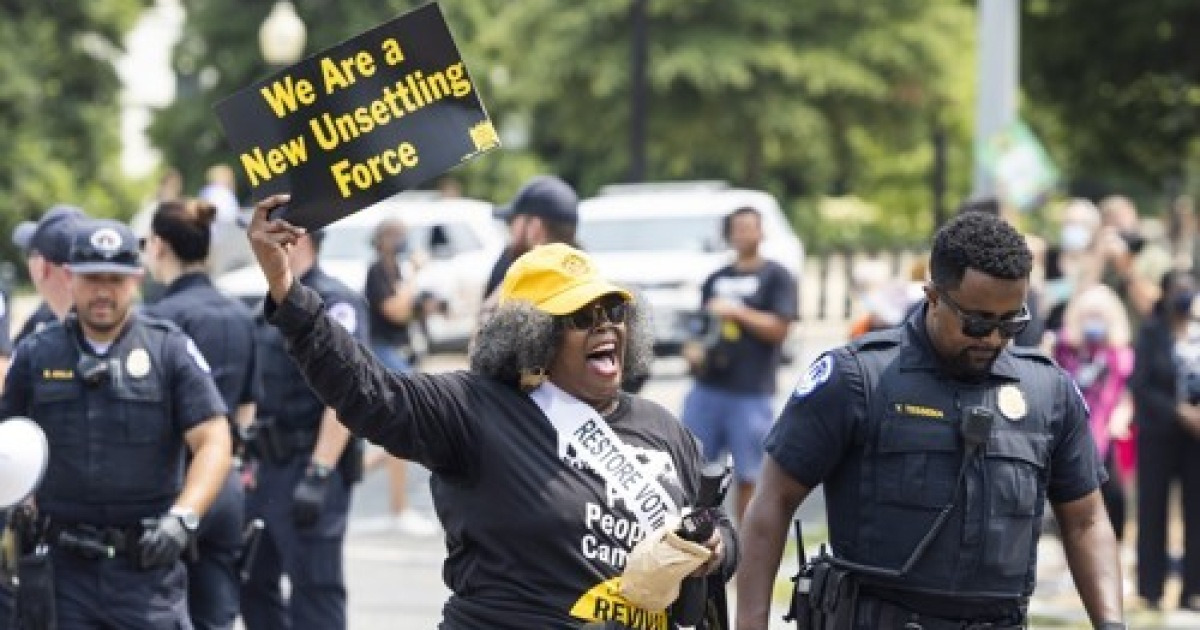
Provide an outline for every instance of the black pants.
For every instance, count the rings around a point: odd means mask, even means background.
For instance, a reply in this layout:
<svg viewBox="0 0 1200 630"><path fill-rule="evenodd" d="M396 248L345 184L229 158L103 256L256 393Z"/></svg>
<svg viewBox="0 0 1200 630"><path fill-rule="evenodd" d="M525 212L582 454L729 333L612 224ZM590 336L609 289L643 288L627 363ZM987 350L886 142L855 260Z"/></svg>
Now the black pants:
<svg viewBox="0 0 1200 630"><path fill-rule="evenodd" d="M1162 598L1168 563L1167 536L1170 491L1173 480L1179 480L1182 500L1185 541L1181 598L1200 595L1200 443L1180 426L1174 423L1166 427L1138 431L1137 520L1138 524L1137 555L1137 582L1139 596L1155 603Z"/></svg>
<svg viewBox="0 0 1200 630"><path fill-rule="evenodd" d="M1127 499L1119 469L1116 464L1114 450L1110 449L1105 461L1105 468L1109 478L1100 488L1102 498L1108 512L1112 526L1118 541L1124 540L1125 525L1127 518Z"/></svg>
<svg viewBox="0 0 1200 630"><path fill-rule="evenodd" d="M244 516L245 500L237 471L231 471L220 492L202 520L198 534L199 557L196 562L187 563L189 614L196 630L227 630L233 627L240 608L240 583L236 566L242 543L241 539Z"/></svg>

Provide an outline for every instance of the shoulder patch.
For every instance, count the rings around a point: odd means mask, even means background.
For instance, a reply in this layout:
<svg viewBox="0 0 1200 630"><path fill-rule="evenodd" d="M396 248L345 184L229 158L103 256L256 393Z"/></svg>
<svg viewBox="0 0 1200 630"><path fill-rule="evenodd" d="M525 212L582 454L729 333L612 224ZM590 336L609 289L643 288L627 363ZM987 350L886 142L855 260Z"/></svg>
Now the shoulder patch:
<svg viewBox="0 0 1200 630"><path fill-rule="evenodd" d="M353 305L348 302L335 302L328 307L328 315L333 319L350 333L355 333L357 329L357 313Z"/></svg>
<svg viewBox="0 0 1200 630"><path fill-rule="evenodd" d="M189 336L186 341L186 348L189 354L198 367L202 369L206 373L211 373L211 369L210 366L192 339Z"/></svg>
<svg viewBox="0 0 1200 630"><path fill-rule="evenodd" d="M810 394L830 379L834 368L833 354L826 353L812 363L795 388L793 394L793 398L803 398Z"/></svg>

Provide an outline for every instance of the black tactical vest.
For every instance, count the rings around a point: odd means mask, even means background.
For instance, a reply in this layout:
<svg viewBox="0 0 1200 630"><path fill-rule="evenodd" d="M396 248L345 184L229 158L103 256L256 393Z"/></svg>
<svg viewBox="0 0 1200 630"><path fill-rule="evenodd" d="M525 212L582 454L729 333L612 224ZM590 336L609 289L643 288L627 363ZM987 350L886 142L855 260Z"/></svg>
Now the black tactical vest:
<svg viewBox="0 0 1200 630"><path fill-rule="evenodd" d="M909 573L890 584L898 588L951 596L1016 597L1033 593L1036 551L1047 485L1052 435L1051 423L1060 381L1050 359L1033 351L1004 350L990 374L975 384L943 375L931 350L908 325L866 336L849 347L861 367L867 394L868 419L864 438L859 498L864 506L844 551L850 561L888 569L903 567L940 512L957 496L957 501L944 527ZM959 425L965 410L978 405L990 410L994 417L988 439L968 463L960 490L955 488L965 451Z"/></svg>
<svg viewBox="0 0 1200 630"><path fill-rule="evenodd" d="M103 357L93 357L92 365L103 362L102 375L88 384L81 373L81 356L91 353L79 338L78 323L71 316L62 324L54 324L30 347L33 382L30 405L32 417L45 429L52 457L36 499L42 512L63 520L110 524L136 524L140 519L165 513L179 492L183 481L184 440L173 421L172 402L164 352L168 333L175 329L168 323L132 314L128 327Z"/></svg>
<svg viewBox="0 0 1200 630"><path fill-rule="evenodd" d="M303 375L287 352L287 342L277 328L266 322L260 309L256 322L258 346L258 363L261 373L264 398L258 405L257 415L274 418L277 426L289 430L313 430L318 429L325 406L308 385ZM359 297L348 290L345 285L314 267L301 278L301 283L317 292L327 307L333 302L346 302L354 305L358 316L356 338L362 339L366 321Z"/></svg>

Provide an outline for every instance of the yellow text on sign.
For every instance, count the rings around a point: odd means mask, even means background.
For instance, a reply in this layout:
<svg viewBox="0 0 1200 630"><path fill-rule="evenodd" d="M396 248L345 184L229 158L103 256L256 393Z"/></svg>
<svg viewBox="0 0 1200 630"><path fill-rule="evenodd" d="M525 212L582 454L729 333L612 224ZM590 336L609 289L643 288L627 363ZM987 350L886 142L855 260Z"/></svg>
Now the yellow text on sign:
<svg viewBox="0 0 1200 630"><path fill-rule="evenodd" d="M349 159L344 159L331 165L331 170L342 198L348 198L356 190L365 190L380 182L388 175L394 176L417 166L419 160L416 147L410 142L401 142L395 149L388 149L377 155L369 157L365 162L352 163Z"/></svg>

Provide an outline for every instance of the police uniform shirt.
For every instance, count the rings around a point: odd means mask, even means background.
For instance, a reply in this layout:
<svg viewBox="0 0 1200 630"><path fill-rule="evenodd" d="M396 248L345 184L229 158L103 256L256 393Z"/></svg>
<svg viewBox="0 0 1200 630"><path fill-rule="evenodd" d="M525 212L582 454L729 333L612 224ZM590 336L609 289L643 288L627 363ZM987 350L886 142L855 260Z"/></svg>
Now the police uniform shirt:
<svg viewBox="0 0 1200 630"><path fill-rule="evenodd" d="M966 559L947 561L946 572L981 573L980 584L989 580L988 565L1014 560L1004 553L1034 553L1031 540L1041 508L1037 495L1059 504L1078 499L1098 488L1106 478L1089 431L1087 406L1067 375L1048 360L1003 350L982 383L973 385L952 379L942 372L925 330L925 308L918 308L903 327L865 336L859 342L830 351L817 359L803 376L765 442L766 451L792 478L810 489L824 483L832 545L837 554L852 560L887 558L887 568L899 568L929 527L939 510L951 502L963 451L958 434L959 415L973 397L997 410L984 451L989 489L981 489L979 466L970 467L960 504L938 538ZM876 346L886 346L900 344L882 383L866 383L860 361ZM1030 527L1028 534L1003 529ZM868 412L869 404L878 410L873 420ZM895 380L915 378L897 387ZM907 519L921 520L909 529ZM921 583L915 574L907 583Z"/></svg>
<svg viewBox="0 0 1200 630"><path fill-rule="evenodd" d="M173 325L134 313L102 359L110 359L109 377L103 384L91 389L77 371L81 348L89 348L75 322L53 323L22 341L16 349L0 403L0 417L29 416L45 430L50 447L49 463L37 499L42 512L65 521L127 526L167 511L182 486L184 434L208 419L227 413L196 344Z"/></svg>
<svg viewBox="0 0 1200 630"><path fill-rule="evenodd" d="M239 405L253 403L261 397L261 387L257 372L253 318L249 310L241 303L219 292L206 274L197 272L182 275L170 284L159 301L145 308L146 314L175 323L193 340L210 366L213 379L228 409L235 410Z"/></svg>
<svg viewBox="0 0 1200 630"><path fill-rule="evenodd" d="M288 353L286 341L276 328L260 318L256 328L259 358L258 363L262 380L263 396L259 401L257 414L261 418L273 418L279 427L288 430L313 430L318 428L326 406L314 392ZM357 340L366 341L369 337L369 324L364 300L343 283L327 274L319 266L315 266L299 278L299 283L314 290L321 298L330 317Z"/></svg>
<svg viewBox="0 0 1200 630"><path fill-rule="evenodd" d="M290 340L289 348L308 379L356 435L362 435L396 455L422 464L432 471L431 487L436 510L445 530L448 554L443 573L453 594L444 608L443 630L486 628L521 630L530 628L575 629L584 621L616 619L637 630L669 628L664 614L634 607L616 593L614 579L621 574L630 548L647 533L601 476L588 467L530 398L514 387L472 372L402 375L390 373L327 319L317 317L321 304L313 292L295 286L284 303L268 314ZM679 506L690 504L698 488L700 457L696 440L670 413L655 403L623 393L616 410L605 419L615 435L659 481ZM728 528L727 553L737 553Z"/></svg>
<svg viewBox="0 0 1200 630"><path fill-rule="evenodd" d="M48 324L59 321L54 313L46 302L42 301L32 314L26 319L21 328L13 340L14 348L25 338L42 329Z"/></svg>
<svg viewBox="0 0 1200 630"><path fill-rule="evenodd" d="M697 378L701 383L727 391L750 394L774 394L776 387L776 376L782 353L781 345L763 341L744 327L730 321L717 323L720 327L717 343L706 359L706 370ZM738 302L756 310L769 312L790 323L798 317L797 282L786 269L774 261L766 260L759 268L746 272L729 265L712 274L703 284L701 306L716 297Z"/></svg>

